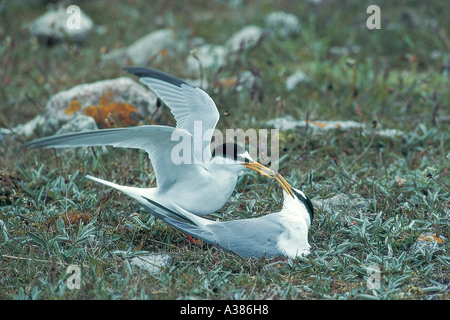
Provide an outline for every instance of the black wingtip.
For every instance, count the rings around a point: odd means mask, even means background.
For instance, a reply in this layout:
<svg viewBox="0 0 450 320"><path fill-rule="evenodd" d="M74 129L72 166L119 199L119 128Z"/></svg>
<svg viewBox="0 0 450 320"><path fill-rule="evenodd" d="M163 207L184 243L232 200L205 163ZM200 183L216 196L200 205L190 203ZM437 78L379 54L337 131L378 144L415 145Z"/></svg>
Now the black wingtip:
<svg viewBox="0 0 450 320"><path fill-rule="evenodd" d="M140 78L144 78L146 77L158 79L180 87L182 86L180 85L190 85L184 81L164 72L157 70L149 68L141 67L125 67L124 70L131 74L132 74Z"/></svg>

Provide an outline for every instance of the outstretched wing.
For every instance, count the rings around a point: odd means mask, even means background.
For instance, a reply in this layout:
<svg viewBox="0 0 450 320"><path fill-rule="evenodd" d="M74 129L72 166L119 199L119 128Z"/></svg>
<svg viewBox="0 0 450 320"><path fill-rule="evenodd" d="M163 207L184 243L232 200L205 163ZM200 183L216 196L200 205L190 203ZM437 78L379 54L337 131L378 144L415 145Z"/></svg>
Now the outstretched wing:
<svg viewBox="0 0 450 320"><path fill-rule="evenodd" d="M137 67L129 67L124 70L139 77L140 82L144 84L158 96L170 109L177 123L176 127L180 129L184 129L192 135L195 144L194 149L194 155L199 162L208 162L211 156L210 149L210 144L213 132L219 119L219 113L214 102L208 94L199 88L193 86L171 75L153 69Z"/></svg>
<svg viewBox="0 0 450 320"><path fill-rule="evenodd" d="M56 148L77 147L100 146L107 146L142 149L148 153L154 170L158 186L162 190L168 188L179 176L183 176L186 170L191 170L185 167L193 162L191 146L192 148L192 136L184 130L177 129L172 127L155 125L147 125L147 126L107 129L88 131L51 136L31 141L23 146L30 148ZM190 158L183 158L184 162L175 158L180 155L171 151L179 149L192 155ZM179 143L185 143L185 149L180 148Z"/></svg>

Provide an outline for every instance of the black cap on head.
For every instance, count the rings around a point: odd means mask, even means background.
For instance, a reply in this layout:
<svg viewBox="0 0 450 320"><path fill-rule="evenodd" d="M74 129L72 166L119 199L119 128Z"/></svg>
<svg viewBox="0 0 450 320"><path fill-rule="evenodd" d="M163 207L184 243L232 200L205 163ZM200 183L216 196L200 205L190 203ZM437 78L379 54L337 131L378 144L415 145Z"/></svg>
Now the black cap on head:
<svg viewBox="0 0 450 320"><path fill-rule="evenodd" d="M213 151L212 154L213 157L217 157L221 156L222 157L244 162L249 162L249 159L248 159L242 156L246 151L244 148L239 145L235 143L225 143L216 147Z"/></svg>
<svg viewBox="0 0 450 320"><path fill-rule="evenodd" d="M313 205L311 201L308 196L307 196L302 192L300 193L293 188L291 189L294 194L305 206L307 210L310 217L311 224L314 218L314 210Z"/></svg>

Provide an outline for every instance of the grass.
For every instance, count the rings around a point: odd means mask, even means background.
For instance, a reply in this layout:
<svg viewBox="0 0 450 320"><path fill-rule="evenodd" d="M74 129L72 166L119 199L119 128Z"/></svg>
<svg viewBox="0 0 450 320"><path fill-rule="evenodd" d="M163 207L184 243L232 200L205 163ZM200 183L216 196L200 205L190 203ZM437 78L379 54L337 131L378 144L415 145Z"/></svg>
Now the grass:
<svg viewBox="0 0 450 320"><path fill-rule="evenodd" d="M0 299L431 299L448 299L449 269L449 209L450 119L449 39L448 2L438 1L425 5L413 1L407 6L380 1L383 29L370 31L365 27L367 3L359 1L288 2L245 1L237 9L218 1L206 5L201 1L168 3L161 1L114 2L106 7L100 2L82 4L82 8L98 24L106 27L107 34L94 33L82 46L67 42L48 47L35 41L18 27L40 15L45 7L37 2L23 6L7 0L0 8L0 63L1 85L0 124L4 127L13 127L43 112L47 101L52 95L77 85L123 75L121 66L99 64L102 51L129 44L149 32L162 27L172 27L181 38L202 37L213 44L222 44L236 31L248 24L264 26L264 16L278 9L296 14L302 25L300 34L288 38L266 37L255 47L233 55L219 72L206 70L211 80L208 92L217 103L221 116L219 128L264 128L264 121L289 114L299 119L360 121L370 125L375 119L378 131L380 127L401 130L405 135L390 137L363 134L360 130L340 130L314 133L303 129L280 132L280 153L283 158L279 171L293 186L301 188L314 200L326 199L338 194L357 194L374 201L363 211L344 209L332 211L317 210L310 232L311 256L296 259L248 260L209 246L190 243L183 234L160 222L125 196L84 179L87 174L129 185L143 186L154 185L154 175L146 155L139 151L109 149L106 155L99 149L87 153L21 150L21 144L30 138L10 135L1 142L0 201L0 292ZM250 217L275 211L281 207L281 192L275 184L253 174L247 174L240 179L235 192L225 207L213 216L219 218ZM143 252L169 252L173 257L173 263L160 273L151 275L130 265L127 258ZM214 90L215 82L249 70L257 77L260 85L239 92L232 86ZM427 230L443 236L448 240L438 247L425 250L411 250L418 236ZM183 78L187 53L152 66ZM283 80L297 69L303 70L311 80L287 93ZM67 267L72 264L80 265L82 272L81 290L67 289ZM381 273L380 289L367 288L367 266L378 265ZM358 50L336 55L336 48L353 48ZM170 117L166 110L159 123L165 124Z"/></svg>

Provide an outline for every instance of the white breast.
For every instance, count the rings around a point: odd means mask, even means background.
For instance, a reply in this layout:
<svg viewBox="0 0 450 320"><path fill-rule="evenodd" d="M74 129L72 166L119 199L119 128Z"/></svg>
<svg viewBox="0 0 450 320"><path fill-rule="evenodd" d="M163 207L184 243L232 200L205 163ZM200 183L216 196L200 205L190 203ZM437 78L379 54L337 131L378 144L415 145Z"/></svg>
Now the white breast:
<svg viewBox="0 0 450 320"><path fill-rule="evenodd" d="M285 228L285 231L279 236L278 241L278 246L280 250L285 252L288 257L293 258L297 256L304 255L308 255L310 252L310 246L308 242L308 231L309 223L302 216L296 215L288 215L283 214L283 218L281 221Z"/></svg>

